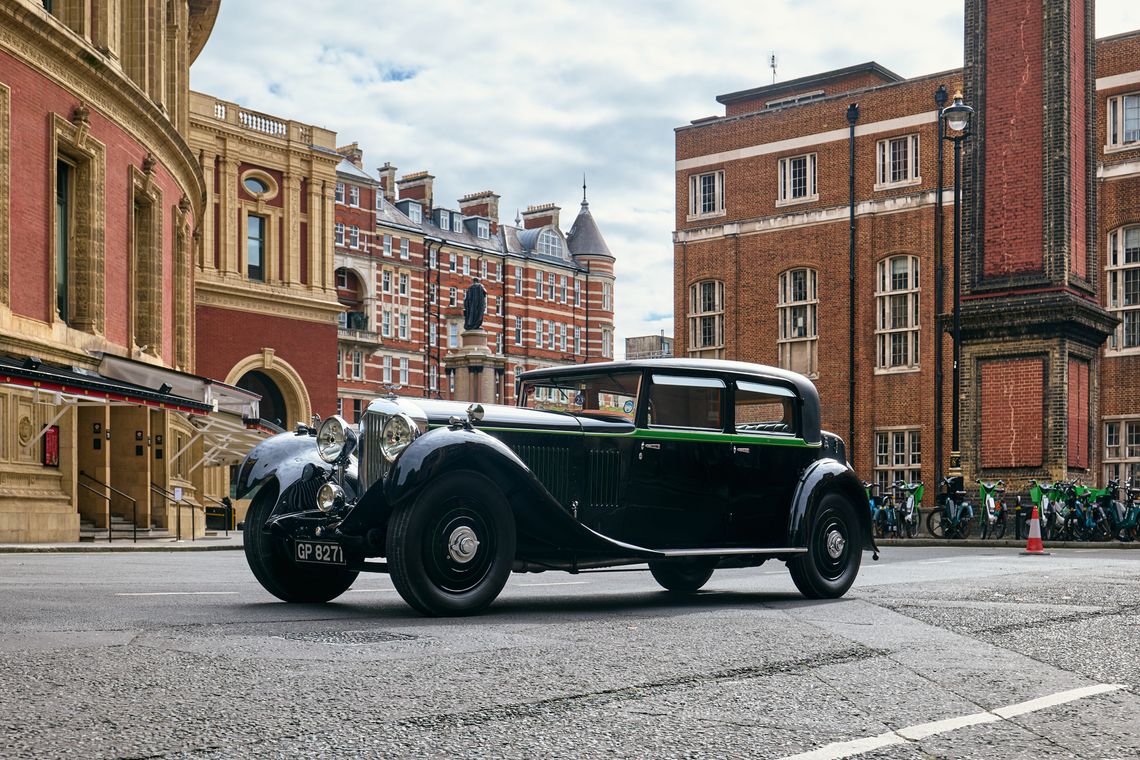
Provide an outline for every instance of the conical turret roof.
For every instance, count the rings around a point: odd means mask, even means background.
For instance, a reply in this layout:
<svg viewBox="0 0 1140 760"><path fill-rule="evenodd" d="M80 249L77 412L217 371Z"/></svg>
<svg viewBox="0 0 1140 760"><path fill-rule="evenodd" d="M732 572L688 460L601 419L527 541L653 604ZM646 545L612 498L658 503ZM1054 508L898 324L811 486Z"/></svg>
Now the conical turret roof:
<svg viewBox="0 0 1140 760"><path fill-rule="evenodd" d="M573 256L601 256L613 259L614 257L604 239L590 211L588 203L584 197L581 204L581 208L566 238L569 249Z"/></svg>

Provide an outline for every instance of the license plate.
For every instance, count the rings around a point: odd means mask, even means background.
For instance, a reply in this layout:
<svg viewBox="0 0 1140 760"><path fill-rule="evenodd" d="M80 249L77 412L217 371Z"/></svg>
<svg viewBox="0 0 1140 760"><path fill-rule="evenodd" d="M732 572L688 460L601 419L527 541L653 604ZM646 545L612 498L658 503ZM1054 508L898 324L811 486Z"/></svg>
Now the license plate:
<svg viewBox="0 0 1140 760"><path fill-rule="evenodd" d="M305 541L295 541L295 561L300 562L333 565L346 565L343 547L334 543Z"/></svg>

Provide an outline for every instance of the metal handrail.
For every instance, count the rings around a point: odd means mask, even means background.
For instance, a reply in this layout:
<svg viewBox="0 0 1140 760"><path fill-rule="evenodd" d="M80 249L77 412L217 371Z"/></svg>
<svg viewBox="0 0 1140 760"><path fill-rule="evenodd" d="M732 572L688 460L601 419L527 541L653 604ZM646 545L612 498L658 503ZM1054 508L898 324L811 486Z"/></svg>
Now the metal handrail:
<svg viewBox="0 0 1140 760"><path fill-rule="evenodd" d="M81 470L79 474L95 483L124 498L131 502L132 506L132 542L137 543L137 501L132 497L108 484L103 482ZM107 521L110 523L110 514Z"/></svg>
<svg viewBox="0 0 1140 760"><path fill-rule="evenodd" d="M76 481L78 486L91 492L100 498L104 499L109 505L111 501L111 498L105 494L84 483ZM109 506L108 507L107 518L108 540L109 544L113 540L112 533L112 523Z"/></svg>
<svg viewBox="0 0 1140 760"><path fill-rule="evenodd" d="M228 505L224 502L214 498L205 494L198 494L199 497L207 501L210 501L226 510L224 526L224 534L228 537L229 531L229 527L233 509L232 504Z"/></svg>
<svg viewBox="0 0 1140 760"><path fill-rule="evenodd" d="M176 505L176 540L181 541L181 509L180 502L176 500L173 493L167 491L160 486L152 482L150 485L151 490L158 493ZM195 520L193 507L191 507L191 540L195 542Z"/></svg>

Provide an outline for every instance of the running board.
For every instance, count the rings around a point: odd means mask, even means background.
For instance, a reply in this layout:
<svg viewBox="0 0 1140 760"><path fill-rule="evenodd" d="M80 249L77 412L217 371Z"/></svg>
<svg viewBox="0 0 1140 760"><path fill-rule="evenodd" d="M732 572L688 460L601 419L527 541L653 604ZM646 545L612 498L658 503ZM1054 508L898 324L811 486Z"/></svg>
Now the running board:
<svg viewBox="0 0 1140 760"><path fill-rule="evenodd" d="M773 556L803 554L808 552L807 548L797 547L760 547L756 548L736 548L686 549L648 550L667 558L714 556L763 555Z"/></svg>

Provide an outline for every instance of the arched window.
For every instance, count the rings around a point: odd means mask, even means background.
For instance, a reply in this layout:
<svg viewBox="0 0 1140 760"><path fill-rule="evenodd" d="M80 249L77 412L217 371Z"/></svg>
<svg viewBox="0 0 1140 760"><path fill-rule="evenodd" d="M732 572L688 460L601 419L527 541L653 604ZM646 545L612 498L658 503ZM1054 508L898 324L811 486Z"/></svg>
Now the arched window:
<svg viewBox="0 0 1140 760"><path fill-rule="evenodd" d="M563 257L563 251L562 242L559 235L550 228L541 232L537 240L536 249L538 253L558 257Z"/></svg>
<svg viewBox="0 0 1140 760"><path fill-rule="evenodd" d="M779 277L778 306L779 333L778 338L779 367L813 376L817 374L817 273L815 269L799 268L783 272Z"/></svg>
<svg viewBox="0 0 1140 760"><path fill-rule="evenodd" d="M877 316L876 329L877 351L877 368L888 370L914 370L919 366L919 258L914 256L895 256L879 262L878 267L876 298Z"/></svg>
<svg viewBox="0 0 1140 760"><path fill-rule="evenodd" d="M706 280L691 284L689 292L689 340L688 351L690 355L711 358L723 358L724 340L724 283L716 280Z"/></svg>
<svg viewBox="0 0 1140 760"><path fill-rule="evenodd" d="M1109 236L1109 244L1107 274L1107 307L1122 321L1109 339L1108 350L1113 351L1122 351L1140 348L1140 224L1114 229Z"/></svg>

